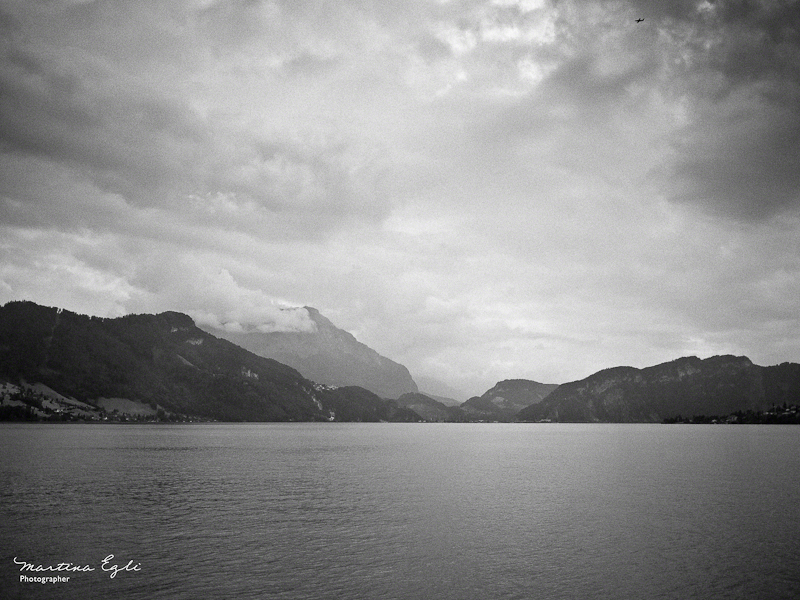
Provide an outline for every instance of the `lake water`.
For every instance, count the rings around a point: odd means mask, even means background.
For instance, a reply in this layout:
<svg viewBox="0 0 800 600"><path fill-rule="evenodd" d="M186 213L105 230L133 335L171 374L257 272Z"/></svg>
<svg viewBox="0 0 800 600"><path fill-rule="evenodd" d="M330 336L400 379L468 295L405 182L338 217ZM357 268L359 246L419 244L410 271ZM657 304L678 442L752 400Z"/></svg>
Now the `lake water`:
<svg viewBox="0 0 800 600"><path fill-rule="evenodd" d="M0 424L0 596L12 598L139 599L455 599L772 599L800 597L800 426L491 424L324 424L213 424L178 425ZM44 567L67 563L95 570L82 572L20 572L18 562ZM20 583L20 574L71 577L63 583ZM113 554L106 566L129 567L112 578L102 567L103 558Z"/></svg>

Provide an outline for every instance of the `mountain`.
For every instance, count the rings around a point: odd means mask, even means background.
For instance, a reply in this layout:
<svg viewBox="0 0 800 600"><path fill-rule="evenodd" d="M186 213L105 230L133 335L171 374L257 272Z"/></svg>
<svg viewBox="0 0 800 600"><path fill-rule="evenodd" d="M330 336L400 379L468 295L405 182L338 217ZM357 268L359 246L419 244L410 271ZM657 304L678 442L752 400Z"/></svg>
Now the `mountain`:
<svg viewBox="0 0 800 600"><path fill-rule="evenodd" d="M364 389L348 388L333 390L304 378L294 369L277 361L261 357L199 329L189 316L169 311L156 315L131 315L110 319L86 316L29 302L10 302L0 308L0 379L22 386L37 383L75 401L99 407L104 399L121 399L164 409L169 412L227 421L246 421L393 420L412 420L414 415Z"/></svg>
<svg viewBox="0 0 800 600"><path fill-rule="evenodd" d="M462 403L457 400L451 397L440 396L432 393L426 390L420 392L420 393L448 407L458 407Z"/></svg>
<svg viewBox="0 0 800 600"><path fill-rule="evenodd" d="M374 422L381 421L404 422L417 422L421 420L421 416L407 407L400 405L397 401L381 399L375 394L361 387L351 386L332 388L318 385L316 389L325 393L320 396L321 403L334 417L335 421L355 421Z"/></svg>
<svg viewBox="0 0 800 600"><path fill-rule="evenodd" d="M360 386L384 398L397 398L405 393L417 392L418 388L407 368L381 355L356 339L352 334L338 328L314 308L304 307L315 326L315 332L264 332L257 330L239 333L209 328L204 329L217 337L225 339L262 357L274 359L295 369L311 380L331 386Z"/></svg>
<svg viewBox="0 0 800 600"><path fill-rule="evenodd" d="M397 400L398 406L412 411L422 417L425 421L432 422L464 422L469 420L464 411L457 407L449 406L426 395L419 393L408 393L400 396Z"/></svg>
<svg viewBox="0 0 800 600"><path fill-rule="evenodd" d="M415 380L421 392L429 397L437 400L449 406L458 406L463 402L463 398L469 397L469 394L462 390L453 387L435 378L423 375L416 375Z"/></svg>
<svg viewBox="0 0 800 600"><path fill-rule="evenodd" d="M529 406L518 413L517 420L524 421L550 420L564 422L657 422L682 416L731 414L737 411L762 411L785 402L795 402L800 394L800 365L793 363L764 367L753 364L747 357L724 355L702 360L696 357L687 357L643 369L628 367L617 367L600 371L582 380L561 385L540 403Z"/></svg>
<svg viewBox="0 0 800 600"><path fill-rule="evenodd" d="M461 408L474 419L506 421L514 420L518 412L524 408L540 402L557 388L558 384L545 384L530 380L518 379L500 381L480 397L472 397L462 404Z"/></svg>

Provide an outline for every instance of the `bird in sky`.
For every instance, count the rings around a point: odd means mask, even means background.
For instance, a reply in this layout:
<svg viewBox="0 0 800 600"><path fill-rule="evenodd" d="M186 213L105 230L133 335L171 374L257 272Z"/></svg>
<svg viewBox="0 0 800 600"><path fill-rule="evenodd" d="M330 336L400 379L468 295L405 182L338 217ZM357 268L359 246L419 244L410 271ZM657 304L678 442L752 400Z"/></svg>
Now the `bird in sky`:
<svg viewBox="0 0 800 600"><path fill-rule="evenodd" d="M639 23L645 20L643 19L645 18L638 18L634 21L638 23Z"/></svg>

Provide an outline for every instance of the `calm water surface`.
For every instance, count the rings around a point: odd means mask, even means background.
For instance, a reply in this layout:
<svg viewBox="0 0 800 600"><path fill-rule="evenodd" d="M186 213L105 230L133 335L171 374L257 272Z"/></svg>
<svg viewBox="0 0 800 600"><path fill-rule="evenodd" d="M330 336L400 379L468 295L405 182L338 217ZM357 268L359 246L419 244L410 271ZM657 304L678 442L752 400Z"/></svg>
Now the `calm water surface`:
<svg viewBox="0 0 800 600"><path fill-rule="evenodd" d="M494 424L323 424L98 425L0 424L0 596L13 598L186 599L208 598L343 599L649 599L800 598L800 426L769 426ZM96 569L92 572L70 573L66 584L21 583L15 560L46 566L67 562ZM113 553L111 564L141 568L111 576L100 568L102 560Z"/></svg>

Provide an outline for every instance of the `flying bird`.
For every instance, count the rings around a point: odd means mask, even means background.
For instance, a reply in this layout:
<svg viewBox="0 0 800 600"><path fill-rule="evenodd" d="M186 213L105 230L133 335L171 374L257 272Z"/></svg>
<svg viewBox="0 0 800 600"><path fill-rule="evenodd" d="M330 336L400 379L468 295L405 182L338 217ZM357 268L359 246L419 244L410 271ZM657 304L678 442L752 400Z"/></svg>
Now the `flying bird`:
<svg viewBox="0 0 800 600"><path fill-rule="evenodd" d="M638 18L634 21L638 23L645 21L644 20L644 18Z"/></svg>

